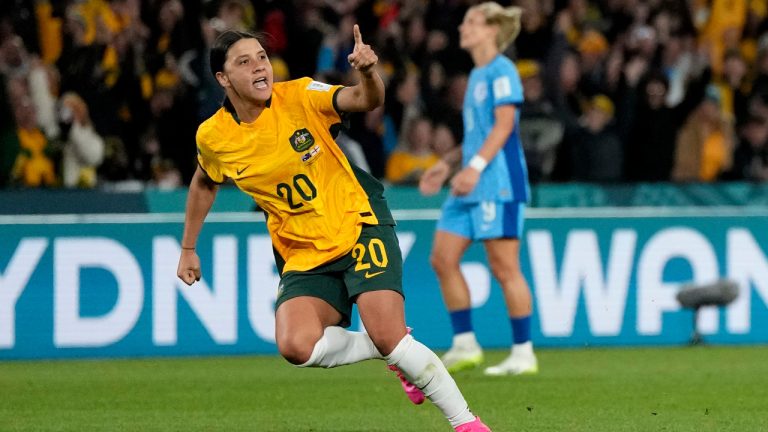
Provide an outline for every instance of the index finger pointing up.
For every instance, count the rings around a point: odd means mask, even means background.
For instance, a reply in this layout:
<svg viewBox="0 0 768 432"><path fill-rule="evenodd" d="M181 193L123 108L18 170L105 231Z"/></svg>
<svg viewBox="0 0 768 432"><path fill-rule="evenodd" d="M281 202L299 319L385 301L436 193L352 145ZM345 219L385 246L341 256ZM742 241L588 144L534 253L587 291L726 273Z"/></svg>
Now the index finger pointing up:
<svg viewBox="0 0 768 432"><path fill-rule="evenodd" d="M356 47L358 45L362 45L363 43L362 38L359 27L356 23L353 27L353 33Z"/></svg>

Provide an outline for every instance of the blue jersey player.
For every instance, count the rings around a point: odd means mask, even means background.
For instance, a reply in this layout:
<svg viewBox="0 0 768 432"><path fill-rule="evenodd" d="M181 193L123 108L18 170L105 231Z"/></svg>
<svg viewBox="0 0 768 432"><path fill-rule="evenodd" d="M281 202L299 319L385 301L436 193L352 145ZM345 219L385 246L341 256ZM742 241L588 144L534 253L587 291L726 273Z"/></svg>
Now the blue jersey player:
<svg viewBox="0 0 768 432"><path fill-rule="evenodd" d="M457 152L452 155L457 161L461 155L462 167L450 181L451 193L443 206L432 249L431 262L439 280L445 304L449 311L454 334L452 348L441 358L448 370L453 372L478 366L483 362L483 353L472 328L470 292L460 269L461 258L473 241L483 241L492 272L502 288L510 318L513 340L510 356L501 363L484 369L487 375L515 375L536 373L539 369L530 338L530 322L532 303L530 290L520 269L519 254L525 208L530 196L526 165L517 127L520 106L523 101L522 85L515 65L501 53L519 34L521 9L514 7L503 7L493 2L487 2L469 8L459 29L461 47L470 53L475 65L470 74L463 107L464 135L460 156ZM425 172L420 181L420 191L426 195L437 193L450 174L450 156Z"/></svg>

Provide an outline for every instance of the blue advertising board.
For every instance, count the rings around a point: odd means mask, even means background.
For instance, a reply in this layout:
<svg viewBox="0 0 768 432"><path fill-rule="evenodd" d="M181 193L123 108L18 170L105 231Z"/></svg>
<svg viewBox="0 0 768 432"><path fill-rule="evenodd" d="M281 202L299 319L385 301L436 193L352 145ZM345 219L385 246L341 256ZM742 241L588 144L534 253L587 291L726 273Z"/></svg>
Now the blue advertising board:
<svg viewBox="0 0 768 432"><path fill-rule="evenodd" d="M155 356L274 353L274 302L279 281L263 219L253 213L211 213L197 244L204 278L189 288L175 277L183 217L182 213L142 214L0 216L0 359ZM681 309L674 297L683 283L708 283L723 277L736 281L740 289L739 297L725 309L709 308L701 312L697 326L709 343L768 343L768 210L677 208L673 211L654 208L529 210L521 251L521 265L534 294L533 341L538 346L576 346L663 345L687 343L692 330L692 312ZM403 256L407 322L421 341L437 350L450 345L450 326L429 257L438 209L395 211ZM501 291L491 274L481 245L473 245L465 257L462 268L471 285L475 327L481 344L488 347L508 347L510 332ZM360 320L354 320L352 329L361 329Z"/></svg>

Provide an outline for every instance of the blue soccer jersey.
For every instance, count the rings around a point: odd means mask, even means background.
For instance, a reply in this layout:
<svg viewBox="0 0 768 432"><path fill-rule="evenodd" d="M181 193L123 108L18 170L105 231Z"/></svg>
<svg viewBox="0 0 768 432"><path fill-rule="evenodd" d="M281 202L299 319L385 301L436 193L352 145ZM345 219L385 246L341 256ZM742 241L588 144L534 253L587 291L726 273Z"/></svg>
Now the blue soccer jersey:
<svg viewBox="0 0 768 432"><path fill-rule="evenodd" d="M519 109L524 99L522 86L517 69L506 56L499 54L488 64L481 67L475 67L470 74L463 105L464 134L462 148L464 167L482 147L494 124L494 110L498 105L513 104L517 106L514 129L504 146L481 174L478 184L471 193L458 199L465 202L497 201L506 202L513 201L528 202L530 196L527 169L518 129L520 114Z"/></svg>

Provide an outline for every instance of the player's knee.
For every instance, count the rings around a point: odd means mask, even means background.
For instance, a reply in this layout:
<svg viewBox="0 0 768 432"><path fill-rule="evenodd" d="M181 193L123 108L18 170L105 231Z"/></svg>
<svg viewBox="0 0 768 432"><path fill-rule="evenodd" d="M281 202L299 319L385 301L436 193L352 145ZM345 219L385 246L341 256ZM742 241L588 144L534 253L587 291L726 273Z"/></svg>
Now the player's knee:
<svg viewBox="0 0 768 432"><path fill-rule="evenodd" d="M519 265L513 263L503 262L489 262L491 269L493 275L496 280L500 282L512 282L519 278L523 278Z"/></svg>
<svg viewBox="0 0 768 432"><path fill-rule="evenodd" d="M452 259L444 253L437 251L433 251L430 257L430 263L435 272L439 274L443 274L450 271L458 266L458 261Z"/></svg>
<svg viewBox="0 0 768 432"><path fill-rule="evenodd" d="M501 283L514 281L517 276L515 271L511 269L501 269L493 271L494 278Z"/></svg>
<svg viewBox="0 0 768 432"><path fill-rule="evenodd" d="M384 356L389 355L397 346L405 335L394 331L390 331L383 334L371 335L370 331L369 335L377 350Z"/></svg>
<svg viewBox="0 0 768 432"><path fill-rule="evenodd" d="M288 334L277 337L277 345L279 353L289 362L295 365L300 365L309 361L316 343L317 339L310 338L305 335L297 334Z"/></svg>

